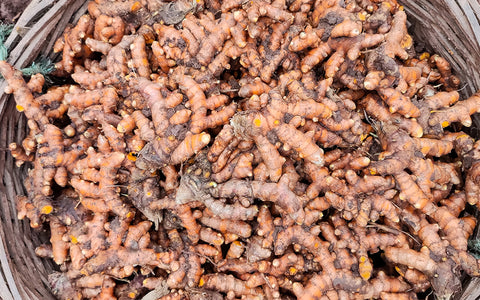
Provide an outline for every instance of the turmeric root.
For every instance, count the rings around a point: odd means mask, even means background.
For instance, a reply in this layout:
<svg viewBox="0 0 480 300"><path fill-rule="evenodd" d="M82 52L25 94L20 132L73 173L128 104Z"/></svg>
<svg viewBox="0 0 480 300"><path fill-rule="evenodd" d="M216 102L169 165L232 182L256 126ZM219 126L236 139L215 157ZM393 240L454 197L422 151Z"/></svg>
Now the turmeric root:
<svg viewBox="0 0 480 300"><path fill-rule="evenodd" d="M199 286L207 289L230 293L237 297L243 295L254 295L258 294L258 290L247 287L245 282L230 275L220 274L208 274L202 276L200 280Z"/></svg>
<svg viewBox="0 0 480 300"><path fill-rule="evenodd" d="M429 277L433 277L436 279L432 280L432 288L440 295L448 297L457 292L461 285L459 280L454 273L454 272L449 266L450 261L437 263L435 262L425 254L411 249L406 249L391 247L384 250L387 259L395 263L406 265L416 269L422 272ZM449 282L448 287L439 282Z"/></svg>
<svg viewBox="0 0 480 300"><path fill-rule="evenodd" d="M473 124L470 116L480 110L478 106L478 96L480 95L476 94L465 100L460 101L453 105L453 106L437 112L433 113L429 120L429 125L433 126L434 125L439 124L443 127L447 127L454 122L461 122L462 125L469 127Z"/></svg>
<svg viewBox="0 0 480 300"><path fill-rule="evenodd" d="M302 200L300 199L284 185L279 185L272 183L257 182L253 181L250 183L238 180L230 180L222 184L219 184L210 191L214 197L226 197L231 198L235 196L253 197L261 199L263 201L270 201L275 203L291 215L293 219L300 223L302 222L304 213L302 207Z"/></svg>
<svg viewBox="0 0 480 300"><path fill-rule="evenodd" d="M9 88L14 94L15 100L17 104L16 107L19 112L24 112L28 119L34 120L38 122L42 125L49 123L48 120L42 113L40 104L36 102L34 98L32 93L24 80L20 71L16 70L10 65L5 61L0 61L0 72L5 80L9 83Z"/></svg>
<svg viewBox="0 0 480 300"><path fill-rule="evenodd" d="M392 24L392 28L385 38L386 42L385 50L385 54L393 58L396 56L404 60L408 58L408 54L404 49L412 47L412 38L408 35L406 25L406 19L407 17L405 12L400 10L393 16Z"/></svg>
<svg viewBox="0 0 480 300"><path fill-rule="evenodd" d="M59 298L125 299L151 295L160 299L253 298L281 299L294 296L304 299L414 298L431 287L436 296L447 298L459 288L460 270L471 276L480 276L480 263L469 251L468 242L477 222L465 212L466 203L479 206L479 143L456 127L473 125L471 114L478 112L478 94L462 101L458 92L458 80L447 61L435 54L417 53L407 29L405 11L396 1L295 0L291 1L176 1L172 2L95 0L88 4L88 14L64 31L53 50L62 52L56 75L71 77L70 83L45 90L45 76L31 74L29 80L3 60L0 70L7 82L6 92L14 95L18 110L26 112L28 132L24 141L16 140L8 147L17 164L31 166L24 184L27 194L17 198L18 218L29 218L32 228L50 227L50 243L37 248L37 253L61 265L62 273L51 277Z"/></svg>
<svg viewBox="0 0 480 300"><path fill-rule="evenodd" d="M135 38L130 46L132 57L133 64L139 76L149 78L151 72L148 60L146 49L146 44L145 39L141 34Z"/></svg>
<svg viewBox="0 0 480 300"><path fill-rule="evenodd" d="M50 227L52 234L50 240L52 247L52 253L54 261L59 265L63 264L67 258L69 248L69 244L63 240L63 236L66 232L66 227L62 224L59 219L51 215L50 220Z"/></svg>

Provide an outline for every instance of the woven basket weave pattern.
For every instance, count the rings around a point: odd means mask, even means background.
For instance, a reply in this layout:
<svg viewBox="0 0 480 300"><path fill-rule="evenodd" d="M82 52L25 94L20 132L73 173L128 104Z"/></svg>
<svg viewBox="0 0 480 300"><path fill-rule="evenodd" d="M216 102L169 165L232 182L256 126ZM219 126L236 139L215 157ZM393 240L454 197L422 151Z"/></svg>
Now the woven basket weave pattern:
<svg viewBox="0 0 480 300"><path fill-rule="evenodd" d="M5 151L0 151L0 238L0 300L54 299L47 282L48 275L54 268L53 261L38 258L34 253L35 247L48 239L44 232L32 231L27 222L16 220L15 195L25 193L22 184L23 179L26 175L26 167L16 168L11 156ZM460 92L465 97L471 95L480 88L480 27L479 23L480 13L480 4L478 0L405 0L399 2L404 5L409 17L410 31L414 36L416 41L424 41L428 50L439 54L451 62L453 69L465 85ZM19 19L15 28L30 28L22 38L15 29L6 42L9 52L9 62L18 68L27 67L37 56L52 57L51 50L54 42L68 23L78 18L85 10L87 0L33 0ZM6 149L11 142L21 142L26 132L26 122L24 116L15 110L15 104L11 96L2 94L6 84L0 80L0 149ZM474 279L465 288L462 295L456 297L463 299L475 299L480 292L479 280ZM480 120L476 118L474 127L480 128Z"/></svg>

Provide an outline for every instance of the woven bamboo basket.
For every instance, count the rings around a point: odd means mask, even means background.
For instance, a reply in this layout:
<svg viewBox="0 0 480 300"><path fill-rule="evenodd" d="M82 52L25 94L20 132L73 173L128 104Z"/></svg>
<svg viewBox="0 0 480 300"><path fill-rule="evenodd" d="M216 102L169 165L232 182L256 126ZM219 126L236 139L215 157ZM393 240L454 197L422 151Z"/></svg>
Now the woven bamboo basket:
<svg viewBox="0 0 480 300"><path fill-rule="evenodd" d="M27 171L26 167L17 168L8 151L0 150L0 300L20 300L55 299L48 285L47 276L57 268L52 261L39 258L34 253L34 248L49 239L47 232L32 230L27 222L17 220L16 216L15 195L25 193L22 183ZM466 98L480 89L480 2L476 0L400 0L409 15L409 31L414 37L417 45L446 58L463 83L460 93ZM6 42L9 54L9 62L19 69L32 63L34 59L40 56L53 58L52 46L67 24L74 22L86 11L87 0L32 0L18 20L12 33ZM0 149L6 149L11 142L21 142L26 134L26 120L22 114L17 112L13 98L3 93L6 83L0 80ZM463 291L456 295L454 299L471 300L480 298L480 278L465 278ZM480 117L476 116L471 130L474 137L480 137ZM477 228L476 237L480 235Z"/></svg>

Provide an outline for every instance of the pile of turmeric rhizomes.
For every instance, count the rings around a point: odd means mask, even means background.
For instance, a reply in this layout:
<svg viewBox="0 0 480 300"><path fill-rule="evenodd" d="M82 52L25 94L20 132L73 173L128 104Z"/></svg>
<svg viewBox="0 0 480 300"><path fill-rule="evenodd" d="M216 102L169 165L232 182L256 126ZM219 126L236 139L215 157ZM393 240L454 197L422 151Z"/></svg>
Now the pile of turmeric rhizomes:
<svg viewBox="0 0 480 300"><path fill-rule="evenodd" d="M479 276L479 261L468 252L467 243L477 221L464 211L467 205L480 205L480 143L463 131L453 130L453 125L472 126L471 115L480 110L480 94L459 102L459 81L443 57L416 52L411 37L407 32L405 11L393 0L208 1L98 0L88 3L88 11L58 39L53 50L63 55L54 75L70 78L76 83L45 88L43 75L33 75L27 83L20 72L1 60L0 70L20 110L27 116L29 132L22 144L9 145L18 165L28 161L32 166L24 183L28 195L18 197L18 218L29 218L32 228L50 227L51 242L36 248L37 255L53 258L60 270L49 277L52 289L59 299L135 299L243 299L415 299L432 289L435 295L446 300L461 289L460 274Z"/></svg>

